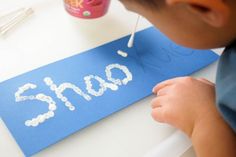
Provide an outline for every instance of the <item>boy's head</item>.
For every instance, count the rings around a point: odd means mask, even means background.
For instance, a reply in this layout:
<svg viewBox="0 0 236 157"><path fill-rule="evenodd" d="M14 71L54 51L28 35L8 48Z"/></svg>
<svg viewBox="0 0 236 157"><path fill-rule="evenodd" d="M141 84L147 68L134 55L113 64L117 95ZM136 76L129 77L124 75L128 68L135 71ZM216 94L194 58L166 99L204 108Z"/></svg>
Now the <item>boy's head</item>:
<svg viewBox="0 0 236 157"><path fill-rule="evenodd" d="M129 10L136 12L141 15L145 17L158 28L169 37L174 41L179 44L189 47L196 48L203 48L201 49L219 47L228 45L231 41L236 40L236 1L234 0L120 0L125 6Z"/></svg>

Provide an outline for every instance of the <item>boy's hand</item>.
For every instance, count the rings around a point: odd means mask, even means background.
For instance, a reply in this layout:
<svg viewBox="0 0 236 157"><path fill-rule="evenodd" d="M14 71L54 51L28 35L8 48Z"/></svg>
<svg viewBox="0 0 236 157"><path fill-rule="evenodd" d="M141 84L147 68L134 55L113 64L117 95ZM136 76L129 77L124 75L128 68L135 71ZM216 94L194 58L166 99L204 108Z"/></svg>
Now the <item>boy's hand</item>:
<svg viewBox="0 0 236 157"><path fill-rule="evenodd" d="M215 104L215 89L214 84L204 79L196 79L189 77L179 77L181 78L176 78L162 82L157 85L153 88L153 92L158 96L151 101L152 109L152 116L156 121L168 123L184 131L190 138L194 129L194 126L203 121L210 118L220 116L216 109Z"/></svg>

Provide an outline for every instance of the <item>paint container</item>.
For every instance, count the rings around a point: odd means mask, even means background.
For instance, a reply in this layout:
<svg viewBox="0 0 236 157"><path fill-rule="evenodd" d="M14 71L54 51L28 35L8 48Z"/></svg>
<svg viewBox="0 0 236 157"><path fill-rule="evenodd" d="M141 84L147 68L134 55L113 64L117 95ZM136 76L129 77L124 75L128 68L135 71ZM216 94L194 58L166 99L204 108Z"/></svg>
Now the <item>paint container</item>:
<svg viewBox="0 0 236 157"><path fill-rule="evenodd" d="M104 16L107 12L110 4L110 0L64 0L65 8L67 12L73 16L80 18L86 19L90 19L97 18Z"/></svg>

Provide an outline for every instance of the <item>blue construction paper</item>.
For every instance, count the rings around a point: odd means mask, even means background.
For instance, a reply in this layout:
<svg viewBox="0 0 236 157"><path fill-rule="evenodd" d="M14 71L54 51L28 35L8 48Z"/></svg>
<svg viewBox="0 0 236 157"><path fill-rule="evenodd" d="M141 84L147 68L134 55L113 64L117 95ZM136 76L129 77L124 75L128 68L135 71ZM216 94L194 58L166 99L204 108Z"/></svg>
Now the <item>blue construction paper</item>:
<svg viewBox="0 0 236 157"><path fill-rule="evenodd" d="M194 50L178 46L167 38L155 28L151 27L137 33L135 38L134 47L130 49L126 47L129 37L125 37L87 51L83 53L62 60L45 66L6 81L0 84L0 115L13 136L26 156L30 156L76 132L112 114L152 94L152 89L155 84L164 80L178 76L186 76L210 64L218 59L218 55L208 50ZM70 111L56 96L42 80L46 77L51 77L57 85L66 82L72 83L79 87L86 93L86 87L83 78L88 75L96 75L106 80L105 69L106 65L116 63L127 66L133 76L133 80L126 85L121 85L117 91L113 91L109 89L100 97L91 96L92 100L88 102L71 90L64 91L64 95L76 106L76 111ZM55 112L55 116L36 127L28 127L24 125L25 121L48 111L48 105L42 102L36 100L30 101L16 102L14 95L18 88L27 83L32 83L37 85L36 89L29 90L23 95L34 95L38 93L43 93L52 97L57 102L57 109ZM127 59L117 54L117 50L125 51L129 54ZM124 74L118 71L113 71L113 77L119 78L123 78Z"/></svg>

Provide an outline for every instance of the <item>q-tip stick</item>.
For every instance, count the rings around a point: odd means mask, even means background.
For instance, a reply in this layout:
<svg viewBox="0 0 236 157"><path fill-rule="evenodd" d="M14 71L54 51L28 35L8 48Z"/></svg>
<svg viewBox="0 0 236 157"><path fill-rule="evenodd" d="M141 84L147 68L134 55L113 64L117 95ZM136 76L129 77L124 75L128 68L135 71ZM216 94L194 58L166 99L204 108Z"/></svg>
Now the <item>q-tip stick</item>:
<svg viewBox="0 0 236 157"><path fill-rule="evenodd" d="M133 46L135 34L137 29L140 18L140 15L138 15L136 23L131 35L127 45L129 48L132 48Z"/></svg>
<svg viewBox="0 0 236 157"><path fill-rule="evenodd" d="M32 8L25 8L25 9L11 20L9 20L11 21L1 27L0 28L0 34L2 34L2 35L6 33L7 32L16 25L23 21L24 20L29 16L32 14L33 14L33 12Z"/></svg>
<svg viewBox="0 0 236 157"><path fill-rule="evenodd" d="M2 15L0 15L0 19L3 19L9 16L20 13L25 10L23 9L25 8L22 8L12 11L6 13Z"/></svg>

